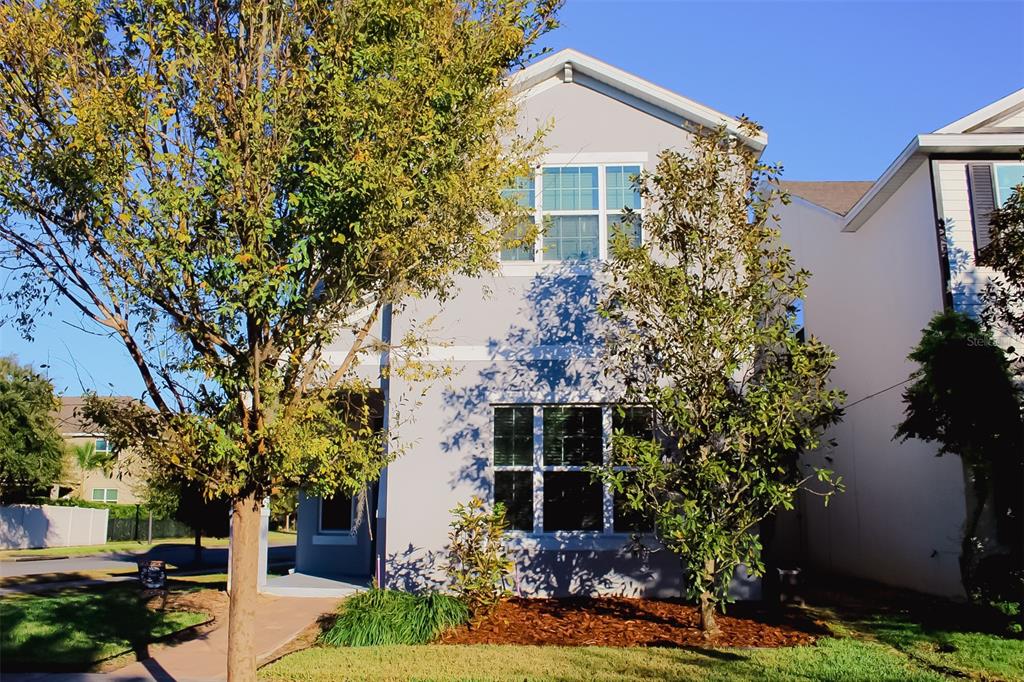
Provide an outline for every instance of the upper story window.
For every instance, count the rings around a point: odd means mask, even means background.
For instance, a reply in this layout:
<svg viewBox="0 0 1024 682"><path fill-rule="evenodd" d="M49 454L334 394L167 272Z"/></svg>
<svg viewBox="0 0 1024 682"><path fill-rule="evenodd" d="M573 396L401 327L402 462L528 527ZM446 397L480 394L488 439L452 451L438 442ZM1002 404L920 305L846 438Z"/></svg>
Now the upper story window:
<svg viewBox="0 0 1024 682"><path fill-rule="evenodd" d="M1007 164L995 164L994 168L995 174L996 204L1000 206L1004 205L1011 195L1016 187L1024 182L1024 164L1019 163Z"/></svg>
<svg viewBox="0 0 1024 682"><path fill-rule="evenodd" d="M610 244L616 235L624 233L634 245L642 241L641 226L623 223L624 209L642 209L640 193L633 188L633 182L642 170L640 164L589 164L550 166L543 167L531 178L524 178L504 192L504 196L516 198L521 206L532 210L535 225L542 226L534 244L521 241L531 225L522 225L506 236L507 246L501 250L501 261L510 263L574 261L606 259L610 252Z"/></svg>

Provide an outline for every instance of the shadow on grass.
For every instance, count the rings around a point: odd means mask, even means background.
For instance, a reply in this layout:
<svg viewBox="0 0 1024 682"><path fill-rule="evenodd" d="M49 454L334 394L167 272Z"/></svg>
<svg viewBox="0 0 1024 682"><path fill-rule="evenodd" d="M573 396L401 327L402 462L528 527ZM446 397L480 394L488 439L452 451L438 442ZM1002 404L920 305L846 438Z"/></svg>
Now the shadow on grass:
<svg viewBox="0 0 1024 682"><path fill-rule="evenodd" d="M164 611L152 608L135 585L112 585L83 590L70 590L48 595L28 595L5 598L0 605L0 619L3 623L0 641L3 655L0 667L5 672L19 670L48 671L87 670L104 659L130 652L139 660L149 657L149 644L185 628L207 620L206 615L182 611ZM203 586L189 585L185 589L198 589Z"/></svg>
<svg viewBox="0 0 1024 682"><path fill-rule="evenodd" d="M1006 635L1002 623L991 617L991 612L972 604L953 601L852 579L835 579L824 585L812 585L812 607L838 625L839 633L884 644L904 655L914 663L940 675L963 678L972 678L995 674L997 679L1024 679L1024 640Z"/></svg>

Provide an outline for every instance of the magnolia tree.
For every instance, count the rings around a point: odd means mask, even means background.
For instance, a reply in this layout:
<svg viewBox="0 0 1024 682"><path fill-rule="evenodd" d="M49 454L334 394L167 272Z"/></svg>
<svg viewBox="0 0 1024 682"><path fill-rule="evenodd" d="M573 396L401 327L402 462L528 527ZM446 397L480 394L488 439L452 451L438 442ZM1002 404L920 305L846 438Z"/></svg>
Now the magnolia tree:
<svg viewBox="0 0 1024 682"><path fill-rule="evenodd" d="M134 445L203 489L208 498L229 498L233 511L228 667L231 680L255 679L253 640L260 502L276 488L299 483L313 493L355 492L377 475L388 459L373 425L373 397L354 372L362 352L385 349L373 331L383 311L415 296L445 299L457 278L493 267L502 236L520 221L520 209L499 193L527 170L538 141L515 136L515 103L503 80L530 52L537 38L553 26L558 0L243 0L183 2L179 0L5 0L0 9L0 261L9 271L5 293L29 336L34 314L55 296L125 347L146 385L145 405L92 400L86 411L122 450ZM423 345L411 336L402 347Z"/></svg>
<svg viewBox="0 0 1024 682"><path fill-rule="evenodd" d="M1012 376L1007 355L978 321L963 313L947 311L935 316L923 332L921 340L908 357L919 365L903 395L905 417L894 436L902 441L913 438L940 444L937 455L954 454L960 456L967 471L968 484L973 494L963 531L960 561L961 577L968 596L976 596L978 560L990 547L980 522L991 497L994 504L997 533L1018 549L1021 542L1021 464L1022 430L1020 407L1021 393Z"/></svg>
<svg viewBox="0 0 1024 682"><path fill-rule="evenodd" d="M794 305L801 299L809 274L799 269L771 226L773 201L786 199L777 188L777 168L760 163L757 153L722 129L696 136L691 150L662 152L655 170L636 180L647 210L643 217L644 244L634 245L624 236L616 237L606 272L610 282L600 310L609 322L607 374L623 387L625 400L651 412L654 428L625 429L614 432L611 464L598 472L624 498L626 507L653 520L659 541L683 560L690 596L699 600L702 629L716 633L715 609L727 600L729 583L738 564L756 576L764 572L757 526L776 510L791 508L798 491L807 490L829 497L841 483L826 469L803 469L798 458L803 451L819 447L822 429L838 420L843 393L828 386L835 353L814 338L802 342L796 334ZM641 216L630 212L625 219L637 226ZM758 128L744 121L745 134L753 134ZM630 410L624 422L636 421L636 410Z"/></svg>

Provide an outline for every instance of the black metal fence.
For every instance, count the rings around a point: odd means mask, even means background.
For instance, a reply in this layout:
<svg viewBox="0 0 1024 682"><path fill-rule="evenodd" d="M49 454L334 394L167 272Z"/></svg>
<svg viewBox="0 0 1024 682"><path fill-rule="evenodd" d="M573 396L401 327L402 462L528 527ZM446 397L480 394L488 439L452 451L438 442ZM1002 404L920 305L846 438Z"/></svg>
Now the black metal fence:
<svg viewBox="0 0 1024 682"><path fill-rule="evenodd" d="M140 515L134 518L108 518L107 541L143 540L167 538L181 538L193 536L192 528L186 524L172 519L149 519L148 515Z"/></svg>

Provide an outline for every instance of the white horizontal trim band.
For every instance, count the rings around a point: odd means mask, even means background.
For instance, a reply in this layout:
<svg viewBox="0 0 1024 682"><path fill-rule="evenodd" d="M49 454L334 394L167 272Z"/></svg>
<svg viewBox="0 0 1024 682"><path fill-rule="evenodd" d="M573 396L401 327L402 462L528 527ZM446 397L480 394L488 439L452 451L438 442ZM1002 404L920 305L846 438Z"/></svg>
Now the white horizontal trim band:
<svg viewBox="0 0 1024 682"><path fill-rule="evenodd" d="M525 348L516 348L497 346L471 345L429 346L424 359L433 362L459 361L464 362L484 362L497 360L518 361L550 360L597 359L600 354L600 347L595 345L580 345L576 346L556 345L542 345Z"/></svg>
<svg viewBox="0 0 1024 682"><path fill-rule="evenodd" d="M350 533L328 534L319 533L313 536L312 545L328 545L353 546L358 543L356 535Z"/></svg>
<svg viewBox="0 0 1024 682"><path fill-rule="evenodd" d="M607 165L614 165L630 163L637 164L642 164L647 162L649 158L648 152L638 151L634 152L588 152L550 153L543 156L542 165L592 164Z"/></svg>

